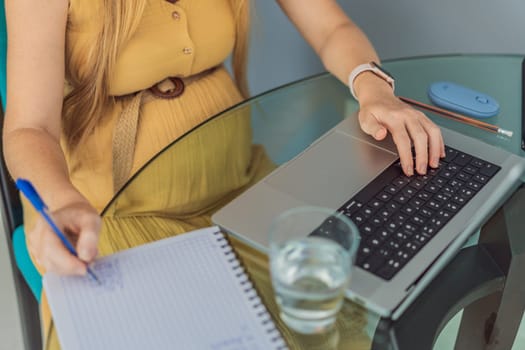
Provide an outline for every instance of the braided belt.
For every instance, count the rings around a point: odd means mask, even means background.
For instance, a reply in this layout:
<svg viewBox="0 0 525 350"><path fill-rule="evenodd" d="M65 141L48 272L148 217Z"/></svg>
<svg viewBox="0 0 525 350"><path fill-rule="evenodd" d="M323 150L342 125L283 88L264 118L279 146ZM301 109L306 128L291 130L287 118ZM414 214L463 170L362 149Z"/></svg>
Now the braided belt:
<svg viewBox="0 0 525 350"><path fill-rule="evenodd" d="M120 190L129 178L133 162L135 150L140 111L142 105L154 99L171 99L179 97L184 93L185 87L207 75L216 69L214 67L186 78L174 77L170 77L156 84L148 89L142 90L134 94L118 97L124 101L124 105L115 127L112 143L112 164L113 186L114 193Z"/></svg>

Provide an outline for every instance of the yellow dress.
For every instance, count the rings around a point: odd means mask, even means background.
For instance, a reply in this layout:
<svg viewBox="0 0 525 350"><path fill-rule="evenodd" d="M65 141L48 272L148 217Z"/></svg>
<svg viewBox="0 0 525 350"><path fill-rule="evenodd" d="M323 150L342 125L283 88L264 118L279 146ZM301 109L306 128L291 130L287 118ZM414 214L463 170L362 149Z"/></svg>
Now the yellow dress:
<svg viewBox="0 0 525 350"><path fill-rule="evenodd" d="M136 33L119 54L114 75L110 82L110 95L120 96L146 89L170 76L192 76L213 67L219 67L186 87L182 95L173 99L154 99L142 105L137 133L136 146L131 172L135 173L162 149L210 117L241 101L241 94L226 69L221 65L234 48L235 34L233 11L229 0L180 0L173 3L162 0L150 0ZM133 181L105 211L99 245L100 256L212 224L209 218L213 212L248 186L269 172L274 166L261 148L252 145L249 114L245 111L217 121L197 132L192 132L176 145L177 151L163 154ZM72 158L64 147L72 182L101 213L114 196L112 180L112 158L111 153L113 130L125 102L118 100L106 119ZM96 14L101 1L89 0L70 0L69 19L66 37L67 54L82 69L82 59L88 54L100 23ZM236 249L273 313L276 309L272 298L265 257L238 242L234 242ZM41 316L46 349L59 349L59 344L44 293L41 305ZM35 217L29 206L24 205L25 226L31 228ZM368 344L368 339L357 331L354 344ZM352 317L357 323L367 322L361 317ZM290 345L295 344L294 336L288 334Z"/></svg>

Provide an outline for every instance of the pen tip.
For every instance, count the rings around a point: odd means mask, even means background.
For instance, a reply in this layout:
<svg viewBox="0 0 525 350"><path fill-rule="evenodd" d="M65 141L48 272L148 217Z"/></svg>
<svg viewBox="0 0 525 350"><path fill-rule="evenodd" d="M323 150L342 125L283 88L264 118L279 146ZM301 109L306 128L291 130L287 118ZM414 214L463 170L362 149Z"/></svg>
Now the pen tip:
<svg viewBox="0 0 525 350"><path fill-rule="evenodd" d="M93 280L97 282L98 285L101 285L102 283L98 277L96 276L92 270L88 268L87 273L91 276Z"/></svg>

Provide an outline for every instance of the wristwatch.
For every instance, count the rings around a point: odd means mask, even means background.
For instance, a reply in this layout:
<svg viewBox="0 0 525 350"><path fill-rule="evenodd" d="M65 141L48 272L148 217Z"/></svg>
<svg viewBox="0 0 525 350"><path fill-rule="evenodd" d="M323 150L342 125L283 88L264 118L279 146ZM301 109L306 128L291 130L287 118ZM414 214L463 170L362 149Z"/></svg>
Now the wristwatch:
<svg viewBox="0 0 525 350"><path fill-rule="evenodd" d="M357 102L358 99L355 93L353 86L355 80L359 74L369 71L373 73L377 76L384 80L391 85L393 91L395 87L394 81L395 81L392 75L388 72L382 68L375 62L368 63L359 65L353 69L349 76L349 81L348 83L350 91L352 95Z"/></svg>

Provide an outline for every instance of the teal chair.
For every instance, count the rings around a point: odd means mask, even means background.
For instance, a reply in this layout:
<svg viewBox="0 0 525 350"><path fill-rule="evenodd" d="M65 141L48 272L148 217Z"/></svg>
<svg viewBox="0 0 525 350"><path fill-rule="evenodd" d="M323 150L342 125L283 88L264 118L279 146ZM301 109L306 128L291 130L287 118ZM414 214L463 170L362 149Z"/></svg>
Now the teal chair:
<svg viewBox="0 0 525 350"><path fill-rule="evenodd" d="M2 156L0 167L0 178L2 201L1 205L2 215L6 217L4 231L8 236L7 241L11 243L11 249L18 271L14 271L15 284L18 295L19 307L21 316L26 348L31 349L37 349L42 347L40 324L38 309L42 287L42 278L31 261L25 241L25 236L22 224L22 211L18 193L8 173ZM1 117L3 126L3 111L6 104L6 63L7 41L4 5L0 9L0 77Z"/></svg>

